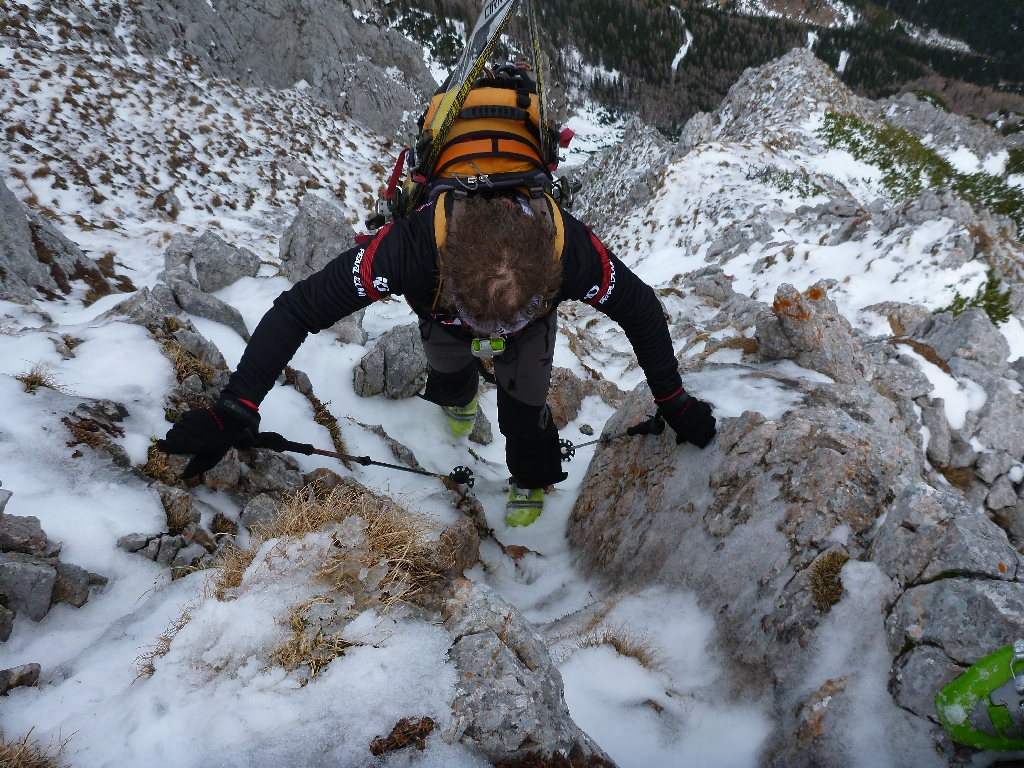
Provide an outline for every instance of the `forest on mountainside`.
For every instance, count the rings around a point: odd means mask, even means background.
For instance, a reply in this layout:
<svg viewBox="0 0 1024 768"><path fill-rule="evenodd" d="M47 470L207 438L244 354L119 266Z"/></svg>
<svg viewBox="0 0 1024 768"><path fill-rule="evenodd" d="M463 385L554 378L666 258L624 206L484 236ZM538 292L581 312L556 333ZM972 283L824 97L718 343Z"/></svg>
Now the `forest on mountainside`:
<svg viewBox="0 0 1024 768"><path fill-rule="evenodd" d="M708 7L699 0L544 0L538 3L545 48L555 68L555 79L573 83L580 63L602 69L606 73L584 84L593 98L613 111L634 112L669 133L678 130L696 112L714 110L744 69L771 61L794 47L807 45L809 32L817 36L813 52L835 68L843 51L849 54L842 80L858 94L876 99L897 92L905 84L931 75L1016 92L1024 92L1024 55L1016 19L1024 13L1015 0L981 0L964 35L957 34L956 20L966 0L887 0L888 8L868 0L853 0L862 22L848 28L819 28L791 20L738 14L732 6ZM386 15L407 33L429 45L441 63L452 64L461 49L453 19L471 26L478 12L478 0L388 0L384 5ZM898 21L895 6L919 9L907 21L965 39L975 50L969 53L926 45L912 38ZM987 8L997 13L1002 32L982 33ZM672 65L689 31L694 37L686 55L673 71ZM508 28L511 37L525 41L524 30L518 19Z"/></svg>

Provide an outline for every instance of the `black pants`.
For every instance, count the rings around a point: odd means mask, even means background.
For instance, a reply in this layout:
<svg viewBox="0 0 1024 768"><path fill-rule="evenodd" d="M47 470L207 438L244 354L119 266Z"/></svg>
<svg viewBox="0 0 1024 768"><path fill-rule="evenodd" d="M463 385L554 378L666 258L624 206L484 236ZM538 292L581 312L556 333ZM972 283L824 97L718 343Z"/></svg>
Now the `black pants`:
<svg viewBox="0 0 1024 768"><path fill-rule="evenodd" d="M567 476L561 468L558 434L546 402L550 381L557 328L556 315L551 313L507 340L505 353L494 358L494 373L497 380L499 429L506 439L506 461L511 474L522 488L539 488L564 480ZM459 328L449 329L436 322L421 319L419 325L429 369L425 398L440 405L465 406L476 396L479 381L478 364L471 351L471 336Z"/></svg>

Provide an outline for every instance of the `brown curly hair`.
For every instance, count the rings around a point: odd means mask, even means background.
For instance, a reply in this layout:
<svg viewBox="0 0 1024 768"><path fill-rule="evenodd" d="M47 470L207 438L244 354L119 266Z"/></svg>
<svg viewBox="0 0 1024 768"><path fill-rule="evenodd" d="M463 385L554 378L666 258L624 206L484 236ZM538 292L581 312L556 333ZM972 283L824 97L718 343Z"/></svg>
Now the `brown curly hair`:
<svg viewBox="0 0 1024 768"><path fill-rule="evenodd" d="M457 205L448 223L446 239L440 253L444 300L450 306L456 307L469 317L491 323L506 325L537 296L541 297L539 315L545 315L561 290L561 261L554 258L555 229L547 216L529 215L517 201L506 197L470 197Z"/></svg>

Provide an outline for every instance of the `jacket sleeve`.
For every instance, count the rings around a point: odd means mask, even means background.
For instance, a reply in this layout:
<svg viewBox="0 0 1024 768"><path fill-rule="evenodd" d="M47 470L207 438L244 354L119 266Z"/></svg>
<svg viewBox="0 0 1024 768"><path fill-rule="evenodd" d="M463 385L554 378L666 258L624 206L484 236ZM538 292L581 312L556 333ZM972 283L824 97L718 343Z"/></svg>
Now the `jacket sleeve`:
<svg viewBox="0 0 1024 768"><path fill-rule="evenodd" d="M563 255L563 298L583 301L594 306L620 325L630 342L656 400L663 402L683 390L667 324L661 304L652 288L642 281L614 256L586 226L563 211L565 227L565 245Z"/></svg>
<svg viewBox="0 0 1024 768"><path fill-rule="evenodd" d="M408 219L393 222L382 228L370 242L344 251L321 270L280 295L257 326L235 372L231 376L223 393L259 405L308 334L323 330L356 311L391 294L401 295L408 290L416 291L434 279L435 251L432 226L432 206L418 212Z"/></svg>

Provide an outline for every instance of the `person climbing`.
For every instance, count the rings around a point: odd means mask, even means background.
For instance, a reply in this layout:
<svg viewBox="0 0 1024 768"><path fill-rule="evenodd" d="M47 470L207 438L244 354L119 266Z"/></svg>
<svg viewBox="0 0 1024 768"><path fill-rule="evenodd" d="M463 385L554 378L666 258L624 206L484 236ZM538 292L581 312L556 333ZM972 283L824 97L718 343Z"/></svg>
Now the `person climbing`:
<svg viewBox="0 0 1024 768"><path fill-rule="evenodd" d="M710 405L689 395L683 388L662 307L653 290L632 273L587 227L562 209L548 195L533 197L515 189L496 194L445 195L381 229L369 243L345 250L321 270L280 295L258 325L234 373L213 407L188 411L157 445L165 453L194 455L183 473L188 478L210 469L248 432L259 432L259 405L306 337L387 296L403 295L416 314L429 369L423 398L443 408L453 434L468 435L476 418L480 355L492 353L498 403L498 426L506 441L506 463L511 474L506 520L509 525L529 525L542 513L544 488L567 478L561 467L558 434L546 402L557 333L557 305L564 300L578 300L592 305L622 326L645 374L660 413L681 442L704 448L716 434L716 422Z"/></svg>

